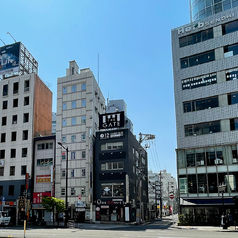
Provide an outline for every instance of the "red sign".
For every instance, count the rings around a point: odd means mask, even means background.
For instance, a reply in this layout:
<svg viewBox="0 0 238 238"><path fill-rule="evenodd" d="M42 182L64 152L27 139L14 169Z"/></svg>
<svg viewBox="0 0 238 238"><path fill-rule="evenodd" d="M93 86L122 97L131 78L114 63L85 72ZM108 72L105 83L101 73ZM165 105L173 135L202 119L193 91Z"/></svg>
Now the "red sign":
<svg viewBox="0 0 238 238"><path fill-rule="evenodd" d="M33 203L36 204L40 204L42 201L42 197L51 197L51 192L41 192L43 193L37 192L39 193L33 193Z"/></svg>
<svg viewBox="0 0 238 238"><path fill-rule="evenodd" d="M44 183L51 182L51 175L36 175L36 183Z"/></svg>
<svg viewBox="0 0 238 238"><path fill-rule="evenodd" d="M171 198L169 199L174 199L174 195L172 194L171 193L169 197Z"/></svg>
<svg viewBox="0 0 238 238"><path fill-rule="evenodd" d="M81 195L78 195L78 199L80 200L81 199Z"/></svg>

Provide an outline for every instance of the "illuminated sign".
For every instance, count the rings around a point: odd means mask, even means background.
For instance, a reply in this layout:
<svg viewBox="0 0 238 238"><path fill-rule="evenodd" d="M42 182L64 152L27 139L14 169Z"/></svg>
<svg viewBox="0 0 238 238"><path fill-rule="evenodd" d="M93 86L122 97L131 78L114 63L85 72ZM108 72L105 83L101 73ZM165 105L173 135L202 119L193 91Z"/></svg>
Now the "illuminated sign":
<svg viewBox="0 0 238 238"><path fill-rule="evenodd" d="M36 175L36 183L46 183L51 182L51 175Z"/></svg>
<svg viewBox="0 0 238 238"><path fill-rule="evenodd" d="M33 193L33 202L34 204L38 204L42 203L42 198L45 197L51 197L51 192L35 192L37 193Z"/></svg>
<svg viewBox="0 0 238 238"><path fill-rule="evenodd" d="M0 48L0 75L8 74L10 73L19 72L19 68L20 42L12 44L1 47Z"/></svg>
<svg viewBox="0 0 238 238"><path fill-rule="evenodd" d="M99 135L100 139L108 139L117 138L124 137L124 132L122 131L119 131L115 132L110 132L100 133Z"/></svg>
<svg viewBox="0 0 238 238"><path fill-rule="evenodd" d="M124 127L124 111L120 112L104 114L101 114L99 117L99 129L109 129L121 127Z"/></svg>

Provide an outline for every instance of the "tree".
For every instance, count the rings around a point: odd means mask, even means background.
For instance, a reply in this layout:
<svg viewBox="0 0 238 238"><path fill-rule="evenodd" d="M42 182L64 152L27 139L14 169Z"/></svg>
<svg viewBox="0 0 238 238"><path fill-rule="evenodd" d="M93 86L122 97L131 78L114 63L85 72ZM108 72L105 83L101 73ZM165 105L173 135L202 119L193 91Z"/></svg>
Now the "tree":
<svg viewBox="0 0 238 238"><path fill-rule="evenodd" d="M65 210L65 207L64 200L55 198L56 197L43 197L42 200L42 205L46 210L48 212L53 212L53 224L54 222L54 216L56 210L57 217L59 216L57 215Z"/></svg>

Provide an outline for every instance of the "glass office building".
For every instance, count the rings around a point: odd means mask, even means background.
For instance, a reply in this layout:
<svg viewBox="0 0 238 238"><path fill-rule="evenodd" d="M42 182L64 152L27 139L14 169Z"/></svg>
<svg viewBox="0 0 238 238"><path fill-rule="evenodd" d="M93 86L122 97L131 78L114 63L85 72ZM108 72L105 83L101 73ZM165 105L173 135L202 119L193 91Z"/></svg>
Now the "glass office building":
<svg viewBox="0 0 238 238"><path fill-rule="evenodd" d="M238 0L190 0L190 13L191 21L196 21L215 14L238 6Z"/></svg>

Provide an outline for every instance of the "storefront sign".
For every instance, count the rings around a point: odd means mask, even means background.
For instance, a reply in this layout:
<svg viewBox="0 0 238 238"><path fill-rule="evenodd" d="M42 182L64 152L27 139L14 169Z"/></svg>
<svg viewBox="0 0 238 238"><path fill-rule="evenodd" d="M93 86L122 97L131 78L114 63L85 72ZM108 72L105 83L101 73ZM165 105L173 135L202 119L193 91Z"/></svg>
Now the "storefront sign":
<svg viewBox="0 0 238 238"><path fill-rule="evenodd" d="M106 139L119 138L124 136L124 132L122 131L118 131L116 132L110 132L100 133L99 137L101 138L99 139Z"/></svg>
<svg viewBox="0 0 238 238"><path fill-rule="evenodd" d="M46 183L51 182L51 175L36 175L36 183Z"/></svg>

